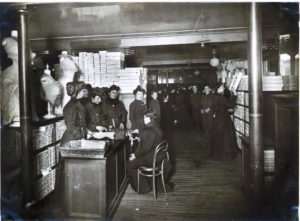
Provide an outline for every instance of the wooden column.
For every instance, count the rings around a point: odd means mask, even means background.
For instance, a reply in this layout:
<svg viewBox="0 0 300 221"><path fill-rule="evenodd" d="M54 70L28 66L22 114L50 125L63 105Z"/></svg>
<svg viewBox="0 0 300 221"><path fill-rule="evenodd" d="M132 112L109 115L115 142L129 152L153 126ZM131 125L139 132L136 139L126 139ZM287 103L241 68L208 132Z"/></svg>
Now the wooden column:
<svg viewBox="0 0 300 221"><path fill-rule="evenodd" d="M261 14L260 3L250 3L249 18L249 36L248 40L249 64L249 99L250 135L250 144L251 170L253 173L253 182L251 186L253 186L253 193L255 198L259 200L262 195L263 191L264 183L264 153L262 131L262 96L263 98L262 89L262 31Z"/></svg>
<svg viewBox="0 0 300 221"><path fill-rule="evenodd" d="M18 28L18 48L19 70L19 89L20 107L21 141L22 163L21 161L22 169L22 187L23 192L22 194L23 204L26 208L30 205L33 199L33 187L32 183L33 179L33 168L32 145L31 124L32 120L31 118L32 114L31 107L30 79L30 53L28 33L28 11L25 9L19 9L18 12L18 17L19 21Z"/></svg>

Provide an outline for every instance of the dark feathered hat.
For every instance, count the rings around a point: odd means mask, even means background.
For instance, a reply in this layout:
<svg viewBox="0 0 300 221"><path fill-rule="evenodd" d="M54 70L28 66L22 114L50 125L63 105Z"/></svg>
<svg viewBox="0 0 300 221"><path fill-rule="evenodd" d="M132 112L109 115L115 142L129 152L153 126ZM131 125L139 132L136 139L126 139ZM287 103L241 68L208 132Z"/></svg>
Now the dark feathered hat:
<svg viewBox="0 0 300 221"><path fill-rule="evenodd" d="M66 86L66 90L68 95L72 97L76 97L79 91L82 89L86 88L86 86L84 82L82 81L78 81L76 82L68 82Z"/></svg>

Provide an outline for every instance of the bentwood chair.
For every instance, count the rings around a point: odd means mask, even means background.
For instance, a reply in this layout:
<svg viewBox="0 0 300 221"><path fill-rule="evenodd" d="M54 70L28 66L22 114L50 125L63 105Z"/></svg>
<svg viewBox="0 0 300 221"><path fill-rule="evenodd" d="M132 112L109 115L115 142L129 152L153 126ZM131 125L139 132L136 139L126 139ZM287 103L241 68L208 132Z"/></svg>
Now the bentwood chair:
<svg viewBox="0 0 300 221"><path fill-rule="evenodd" d="M166 140L165 140L160 143L159 143L155 149L152 168L150 167L140 166L137 171L138 185L137 192L139 195L140 181L140 176L151 177L152 177L153 192L154 196L155 202L157 201L156 184L156 177L160 175L162 182L165 194L166 197L168 195L167 194L164 177L164 168L166 164L169 160L168 148L168 144Z"/></svg>

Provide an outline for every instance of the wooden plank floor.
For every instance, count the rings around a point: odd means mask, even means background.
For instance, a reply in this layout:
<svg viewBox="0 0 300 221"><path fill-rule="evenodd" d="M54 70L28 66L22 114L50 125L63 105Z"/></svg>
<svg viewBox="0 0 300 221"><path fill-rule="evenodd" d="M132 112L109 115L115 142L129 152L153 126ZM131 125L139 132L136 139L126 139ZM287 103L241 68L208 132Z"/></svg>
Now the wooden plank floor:
<svg viewBox="0 0 300 221"><path fill-rule="evenodd" d="M166 199L163 194L159 194L157 204L154 201L152 192L144 195L137 195L129 186L119 207L113 219L115 221L124 221L177 220L175 221L184 220L190 221L195 220L243 220L247 217L249 212L247 206L246 201L241 191L241 180L240 157L231 162L220 162L207 159L208 148L199 132L174 132L174 145L176 152L176 171L171 181L175 183L175 191L168 194Z"/></svg>

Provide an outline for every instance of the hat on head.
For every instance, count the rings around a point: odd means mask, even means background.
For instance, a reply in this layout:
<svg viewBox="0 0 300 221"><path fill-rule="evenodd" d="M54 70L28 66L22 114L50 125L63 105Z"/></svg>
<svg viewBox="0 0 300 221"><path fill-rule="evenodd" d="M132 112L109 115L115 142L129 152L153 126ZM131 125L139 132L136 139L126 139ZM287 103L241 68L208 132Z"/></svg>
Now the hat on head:
<svg viewBox="0 0 300 221"><path fill-rule="evenodd" d="M116 85L112 85L108 88L108 92L112 92L110 91L115 90L119 92L120 91L120 87Z"/></svg>
<svg viewBox="0 0 300 221"><path fill-rule="evenodd" d="M85 88L86 88L86 86L84 82L83 81L79 81L77 82L68 82L66 86L66 90L68 95L72 97L76 97L79 91Z"/></svg>
<svg viewBox="0 0 300 221"><path fill-rule="evenodd" d="M145 91L139 84L133 92L134 96L138 91L145 93Z"/></svg>
<svg viewBox="0 0 300 221"><path fill-rule="evenodd" d="M105 96L105 94L107 90L107 88L101 87L103 88L96 87L94 88L92 88L93 94L93 96L96 95L100 97L102 97L104 94Z"/></svg>

